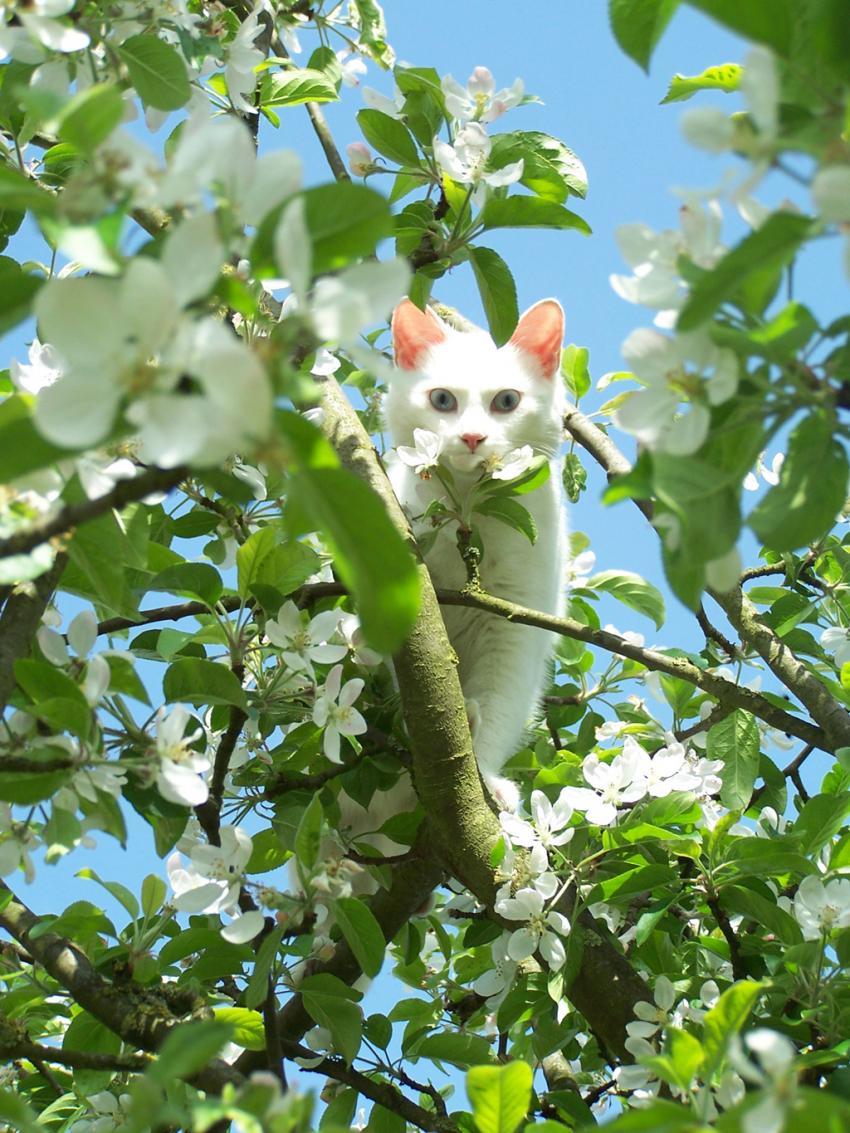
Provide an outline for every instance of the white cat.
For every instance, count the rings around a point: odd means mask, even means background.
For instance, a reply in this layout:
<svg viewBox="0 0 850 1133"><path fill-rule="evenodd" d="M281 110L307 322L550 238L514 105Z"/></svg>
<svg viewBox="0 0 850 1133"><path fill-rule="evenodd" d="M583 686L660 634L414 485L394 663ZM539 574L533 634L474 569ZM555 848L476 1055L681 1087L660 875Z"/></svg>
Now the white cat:
<svg viewBox="0 0 850 1133"><path fill-rule="evenodd" d="M485 591L518 604L557 615L564 612L567 540L559 449L563 438L564 388L559 375L564 316L559 302L546 298L525 311L510 341L499 349L484 330L455 331L430 311L423 312L407 299L396 308L391 322L397 371L385 401L385 416L395 446L414 445L414 429L426 429L443 439L442 457L454 476L456 490L463 498L480 477L482 467L527 444L549 459L550 476L544 484L520 498L537 525L536 544L494 517L475 516L484 549L480 581ZM476 757L486 782L501 804L513 809L517 790L498 775L519 744L543 691L554 635L539 629L511 623L495 615L460 607L442 608L450 640L458 656L461 685L466 698ZM468 579L457 547L455 523L444 526L425 556L435 587L461 589ZM424 480L402 462L390 464L389 475L400 502L412 517L421 516L429 501L445 498L445 489L436 476ZM427 520L417 526L418 532L431 528Z"/></svg>

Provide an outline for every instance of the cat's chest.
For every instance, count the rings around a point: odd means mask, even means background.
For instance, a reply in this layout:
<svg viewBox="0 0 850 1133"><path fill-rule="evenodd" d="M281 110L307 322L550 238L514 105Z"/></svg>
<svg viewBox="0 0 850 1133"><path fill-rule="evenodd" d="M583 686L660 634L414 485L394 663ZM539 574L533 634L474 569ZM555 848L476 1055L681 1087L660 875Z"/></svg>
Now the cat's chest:
<svg viewBox="0 0 850 1133"><path fill-rule="evenodd" d="M536 530L535 543L497 518L476 514L472 517L485 552L480 567L481 583L485 591L517 603L558 613L565 569L566 534L560 483L560 469L557 461L553 461L549 480L538 489L516 499L530 514ZM450 522L441 528L424 555L436 587L460 590L467 582L466 569L457 545L457 523ZM422 481L405 468L396 468L392 474L393 486L410 516L421 515L430 501L444 499L444 490L438 480ZM435 530L428 520L414 524L418 537Z"/></svg>

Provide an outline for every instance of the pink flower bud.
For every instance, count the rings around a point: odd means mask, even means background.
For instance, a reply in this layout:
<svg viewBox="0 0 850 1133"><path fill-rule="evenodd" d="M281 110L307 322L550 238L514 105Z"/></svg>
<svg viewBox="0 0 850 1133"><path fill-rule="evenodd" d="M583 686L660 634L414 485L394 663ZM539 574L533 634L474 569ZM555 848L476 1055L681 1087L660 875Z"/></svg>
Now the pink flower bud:
<svg viewBox="0 0 850 1133"><path fill-rule="evenodd" d="M364 177L371 171L374 165L371 152L365 143L357 142L347 145L347 151L349 164L351 171L355 176Z"/></svg>

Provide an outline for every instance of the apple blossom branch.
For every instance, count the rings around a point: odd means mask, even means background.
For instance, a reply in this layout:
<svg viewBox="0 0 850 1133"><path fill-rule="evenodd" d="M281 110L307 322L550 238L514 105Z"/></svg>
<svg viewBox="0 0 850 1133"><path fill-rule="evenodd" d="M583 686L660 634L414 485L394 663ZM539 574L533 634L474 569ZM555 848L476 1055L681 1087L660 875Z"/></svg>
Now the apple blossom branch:
<svg viewBox="0 0 850 1133"><path fill-rule="evenodd" d="M68 534L76 527L109 511L139 500L155 492L168 491L177 486L188 474L188 468L181 466L173 469L148 468L135 478L120 481L108 492L101 496L66 505L53 516L25 530L18 531L0 540L0 558L26 553L57 536Z"/></svg>
<svg viewBox="0 0 850 1133"><path fill-rule="evenodd" d="M817 727L777 707L761 694L703 670L682 658L670 657L657 651L638 646L609 631L594 629L570 618L562 618L521 607L483 592L453 591L438 589L434 591L439 604L478 608L507 619L551 630L563 636L602 648L609 652L641 663L649 670L667 673L707 692L721 702L710 720L715 723L735 707L743 707L771 726L821 748L828 743L825 733ZM140 612L138 620L117 617L99 624L98 633L108 633L156 621L172 620L209 612L209 607L202 602L189 602ZM293 598L300 606L325 597L347 595L345 587L337 583L307 584L292 593ZM218 606L226 610L241 608L242 599L227 597L219 600ZM708 729L710 722L702 721L683 733L682 739Z"/></svg>
<svg viewBox="0 0 850 1133"><path fill-rule="evenodd" d="M0 881L0 894L8 898L0 911L0 925L62 986L70 993L78 1004L127 1043L146 1051L156 1051L173 1027L183 1022L182 1016L199 1008L190 991L161 985L159 989L149 989L147 1001L111 983L98 974L83 951L71 941L50 932L32 934L41 921L13 892L4 882ZM226 1083L241 1084L243 1077L224 1061L215 1058L190 1079L200 1089L219 1094Z"/></svg>
<svg viewBox="0 0 850 1133"><path fill-rule="evenodd" d="M826 750L832 751L839 747L850 746L850 716L845 709L829 692L822 682L801 663L782 640L759 618L756 610L739 585L724 594L710 589L709 594L721 608L738 634L767 664L778 680L794 694L807 709L822 731L828 745ZM604 469L609 478L631 471L631 464L610 439L576 408L572 407L565 414L564 425L570 433ZM634 500L636 505L648 519L652 518L652 501ZM791 733L808 742L811 737L802 735L799 730ZM813 740L818 747L823 746L821 740Z"/></svg>
<svg viewBox="0 0 850 1133"><path fill-rule="evenodd" d="M100 1053L53 1047L35 1043L21 1037L14 1038L4 1032L12 1028L7 1027L0 1029L0 1058L7 1060L28 1060L34 1062L54 1063L76 1069L113 1070L120 1072L143 1071L155 1061L151 1056L113 1053Z"/></svg>
<svg viewBox="0 0 850 1133"><path fill-rule="evenodd" d="M304 1060L303 1070L316 1073L354 1088L365 1097L383 1106L428 1133L456 1133L459 1126L446 1115L428 1110L409 1099L393 1083L377 1080L350 1067L342 1059L335 1057L325 1057L315 1066L316 1052L293 1041L282 1039L280 1044L283 1054L290 1059Z"/></svg>
<svg viewBox="0 0 850 1133"><path fill-rule="evenodd" d="M701 689L726 705L746 709L770 725L820 747L827 743L827 737L822 730L775 706L759 693L702 669L683 658L671 657L651 649L637 646L617 634L585 625L571 618L562 618L525 608L480 591L476 592L439 590L438 594L441 604L474 608L501 616L510 621L549 630L639 662L651 670L667 673Z"/></svg>

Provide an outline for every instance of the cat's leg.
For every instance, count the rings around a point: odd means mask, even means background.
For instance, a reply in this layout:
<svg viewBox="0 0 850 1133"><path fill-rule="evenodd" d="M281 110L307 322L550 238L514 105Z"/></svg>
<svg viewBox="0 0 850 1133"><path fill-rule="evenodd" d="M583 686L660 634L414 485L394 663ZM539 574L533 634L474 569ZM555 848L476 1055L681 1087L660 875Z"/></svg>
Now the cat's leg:
<svg viewBox="0 0 850 1133"><path fill-rule="evenodd" d="M515 784L501 776L504 765L520 746L530 718L534 713L545 683L552 640L551 634L531 627L520 626L484 615L461 626L452 638L460 661L460 676L471 724L473 719L469 704L474 703L473 747L484 780L500 807L507 810L516 810L518 791Z"/></svg>

